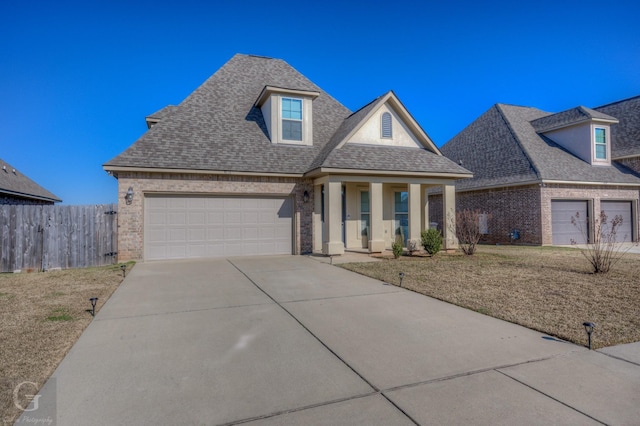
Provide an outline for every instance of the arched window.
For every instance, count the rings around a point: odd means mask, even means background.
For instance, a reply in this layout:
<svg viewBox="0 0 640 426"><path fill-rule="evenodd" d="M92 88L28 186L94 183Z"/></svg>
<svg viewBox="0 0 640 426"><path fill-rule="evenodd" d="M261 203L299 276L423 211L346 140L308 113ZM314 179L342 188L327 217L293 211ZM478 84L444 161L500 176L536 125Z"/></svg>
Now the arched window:
<svg viewBox="0 0 640 426"><path fill-rule="evenodd" d="M381 116L381 137L384 138L392 138L392 117L390 113L388 112L383 112Z"/></svg>

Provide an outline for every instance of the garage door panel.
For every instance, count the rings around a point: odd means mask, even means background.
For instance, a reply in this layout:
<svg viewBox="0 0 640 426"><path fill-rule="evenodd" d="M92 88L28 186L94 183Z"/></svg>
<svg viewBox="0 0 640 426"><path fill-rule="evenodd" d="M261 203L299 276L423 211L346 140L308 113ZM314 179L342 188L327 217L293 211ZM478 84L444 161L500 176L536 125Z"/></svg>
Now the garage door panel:
<svg viewBox="0 0 640 426"><path fill-rule="evenodd" d="M170 225L185 225L187 222L186 217L186 213L184 212L169 212L167 215L167 224Z"/></svg>
<svg viewBox="0 0 640 426"><path fill-rule="evenodd" d="M150 260L157 259L232 256L270 254L292 254L292 234L293 202L291 198L249 197L198 197L176 196L150 196L145 199L145 258Z"/></svg>
<svg viewBox="0 0 640 426"><path fill-rule="evenodd" d="M168 229L166 234L167 236L167 241L175 243L180 242L185 242L187 241L186 234L186 230L185 228L181 228L177 229L173 228L175 229Z"/></svg>
<svg viewBox="0 0 640 426"><path fill-rule="evenodd" d="M253 225L258 224L258 219L260 215L259 212L253 211L243 211L242 214L242 223L246 225L251 224Z"/></svg>
<svg viewBox="0 0 640 426"><path fill-rule="evenodd" d="M575 241L577 244L583 244L587 242L585 236L588 235L588 202L585 200L552 200L552 239L554 245L568 245ZM577 219L579 217L579 226L575 226L572 222L572 217Z"/></svg>
<svg viewBox="0 0 640 426"><path fill-rule="evenodd" d="M618 215L622 217L622 222L618 227L616 231L616 242L630 242L633 238L633 220L632 201L601 201L601 209L607 216L607 225L605 232L609 231L611 221Z"/></svg>

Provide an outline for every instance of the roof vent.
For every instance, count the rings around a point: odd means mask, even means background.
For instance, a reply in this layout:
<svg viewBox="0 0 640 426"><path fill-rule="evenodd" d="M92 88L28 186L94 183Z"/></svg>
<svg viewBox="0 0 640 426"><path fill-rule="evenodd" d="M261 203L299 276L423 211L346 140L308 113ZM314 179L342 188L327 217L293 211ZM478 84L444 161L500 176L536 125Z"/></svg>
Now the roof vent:
<svg viewBox="0 0 640 426"><path fill-rule="evenodd" d="M2 168L3 170L3 171L7 172L6 167L4 164Z"/></svg>
<svg viewBox="0 0 640 426"><path fill-rule="evenodd" d="M382 138L392 138L392 118L390 113L388 112L383 112L381 118L381 134Z"/></svg>
<svg viewBox="0 0 640 426"><path fill-rule="evenodd" d="M11 170L13 171L12 172L15 174L16 174L16 172L15 168Z"/></svg>

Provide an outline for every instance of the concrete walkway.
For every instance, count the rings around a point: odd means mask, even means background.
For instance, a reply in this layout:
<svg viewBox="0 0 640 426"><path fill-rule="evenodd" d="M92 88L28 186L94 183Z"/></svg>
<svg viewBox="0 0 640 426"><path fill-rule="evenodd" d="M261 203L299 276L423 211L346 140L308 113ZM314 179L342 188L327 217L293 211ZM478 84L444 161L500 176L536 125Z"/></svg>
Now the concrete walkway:
<svg viewBox="0 0 640 426"><path fill-rule="evenodd" d="M57 425L153 425L164 424L209 425L232 424L268 425L557 424L637 424L640 413L640 343L595 352L536 332L376 281L301 255L138 264L93 321L42 390L38 411L25 413L16 425L43 418L57 419Z"/></svg>

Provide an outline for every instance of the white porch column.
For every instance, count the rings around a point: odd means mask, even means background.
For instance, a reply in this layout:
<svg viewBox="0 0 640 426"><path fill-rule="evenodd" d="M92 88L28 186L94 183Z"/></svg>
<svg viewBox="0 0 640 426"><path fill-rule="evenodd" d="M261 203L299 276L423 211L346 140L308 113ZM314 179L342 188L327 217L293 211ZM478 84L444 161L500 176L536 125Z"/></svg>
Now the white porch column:
<svg viewBox="0 0 640 426"><path fill-rule="evenodd" d="M408 184L408 209L409 231L408 239L413 240L420 241L421 237L421 221L422 217L420 184Z"/></svg>
<svg viewBox="0 0 640 426"><path fill-rule="evenodd" d="M456 236L455 223L455 185L451 184L449 185L443 185L443 225L442 223L444 246L445 249L458 249L458 241Z"/></svg>
<svg viewBox="0 0 640 426"><path fill-rule="evenodd" d="M321 252L323 248L323 240L322 235L323 235L322 212L322 185L314 185L314 202L313 225L313 252Z"/></svg>
<svg viewBox="0 0 640 426"><path fill-rule="evenodd" d="M385 246L383 218L383 184L380 182L370 182L369 187L370 217L370 234L368 245L369 251L372 253L380 253L385 250Z"/></svg>
<svg viewBox="0 0 640 426"><path fill-rule="evenodd" d="M428 187L425 187L423 192L422 207L423 213L423 217L422 228L425 230L430 228L429 209L429 204Z"/></svg>
<svg viewBox="0 0 640 426"><path fill-rule="evenodd" d="M324 216L324 231L323 254L328 255L339 255L344 254L344 245L342 241L342 183L329 181L325 184L324 195L324 205L325 209Z"/></svg>

